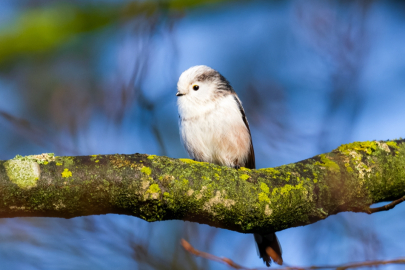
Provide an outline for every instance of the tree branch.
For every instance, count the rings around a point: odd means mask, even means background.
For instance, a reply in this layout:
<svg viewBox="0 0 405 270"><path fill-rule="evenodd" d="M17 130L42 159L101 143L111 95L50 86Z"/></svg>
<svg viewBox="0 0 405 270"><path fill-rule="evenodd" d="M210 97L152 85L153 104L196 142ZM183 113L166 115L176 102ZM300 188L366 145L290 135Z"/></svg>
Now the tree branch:
<svg viewBox="0 0 405 270"><path fill-rule="evenodd" d="M405 201L405 196L388 204L380 207L374 208L369 208L369 214L378 212L383 211L387 211L394 208L397 205L404 201Z"/></svg>
<svg viewBox="0 0 405 270"><path fill-rule="evenodd" d="M396 264L405 264L405 259L394 259L396 260L374 261L370 261L354 263L347 264L341 265L317 266L299 267L293 266L289 266L282 268L277 268L277 270L324 270L333 269L340 270L353 269L363 267L377 266L381 265ZM207 259L225 264L235 269L251 270L270 269L268 268L256 268L254 269L245 267L237 264L231 260L227 258L222 257L218 257L214 255L194 249L186 240L182 239L181 244L185 250L194 255Z"/></svg>
<svg viewBox="0 0 405 270"><path fill-rule="evenodd" d="M87 215L114 213L132 215L148 221L170 220L175 219L193 221L245 233L265 233L313 223L326 217L344 211L349 211L370 213L382 210L373 210L368 207L375 202L399 200L385 206L389 209L405 199L405 145L403 140L380 142L357 142L341 146L332 152L320 155L295 163L274 168L251 170L244 168L238 170L185 159L174 159L144 154L124 155L102 155L67 157L56 157L51 154L24 157L18 156L12 160L0 161L0 217L12 217L35 216L68 218Z"/></svg>

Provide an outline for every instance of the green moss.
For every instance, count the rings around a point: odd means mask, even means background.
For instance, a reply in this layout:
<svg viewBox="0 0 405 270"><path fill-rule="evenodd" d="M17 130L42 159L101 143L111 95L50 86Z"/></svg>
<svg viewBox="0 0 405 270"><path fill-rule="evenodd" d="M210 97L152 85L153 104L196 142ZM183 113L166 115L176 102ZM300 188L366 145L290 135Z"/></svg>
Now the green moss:
<svg viewBox="0 0 405 270"><path fill-rule="evenodd" d="M352 166L351 168L350 163L345 163L345 165L347 172L352 173L353 171Z"/></svg>
<svg viewBox="0 0 405 270"><path fill-rule="evenodd" d="M27 189L31 188L36 186L37 182L40 177L40 173L41 173L39 164L37 162L30 160L22 160L16 159L18 160L10 160L4 163L4 165L8 177L13 183L17 184L20 188Z"/></svg>
<svg viewBox="0 0 405 270"><path fill-rule="evenodd" d="M269 190L269 186L268 188L267 184L263 183L260 184L260 189L265 193L269 193L270 191Z"/></svg>
<svg viewBox="0 0 405 270"><path fill-rule="evenodd" d="M151 160L155 158L157 156L155 155L150 155L146 158L150 160Z"/></svg>
<svg viewBox="0 0 405 270"><path fill-rule="evenodd" d="M284 195L285 194L289 193L292 190L303 190L303 188L302 184L295 185L295 186L287 184L287 185L284 186L280 188L279 189L280 194Z"/></svg>
<svg viewBox="0 0 405 270"><path fill-rule="evenodd" d="M187 159L181 158L179 160L182 162L189 164L200 164L204 162L199 162L191 159Z"/></svg>
<svg viewBox="0 0 405 270"><path fill-rule="evenodd" d="M141 172L149 176L151 173L151 169L152 168L148 167L144 166L146 167L142 167Z"/></svg>
<svg viewBox="0 0 405 270"><path fill-rule="evenodd" d="M264 169L260 169L257 171L272 175L273 178L275 178L282 173L278 170L273 168L262 168Z"/></svg>
<svg viewBox="0 0 405 270"><path fill-rule="evenodd" d="M327 215L328 217L328 213L327 213L322 209L324 208L318 208L317 210L323 215L326 217Z"/></svg>
<svg viewBox="0 0 405 270"><path fill-rule="evenodd" d="M330 159L324 154L321 154L320 156L321 162L315 162L314 165L316 165L327 168L331 171L340 172L340 168L339 165Z"/></svg>
<svg viewBox="0 0 405 270"><path fill-rule="evenodd" d="M291 172L286 172L286 177L283 179L288 182L291 178Z"/></svg>
<svg viewBox="0 0 405 270"><path fill-rule="evenodd" d="M67 156L65 157L56 157L55 162L57 162L57 165L60 164L64 165L64 167L70 167L74 165L74 157Z"/></svg>
<svg viewBox="0 0 405 270"><path fill-rule="evenodd" d="M66 168L65 168L63 172L61 174L63 178L67 178L72 177L72 172L68 170L70 169Z"/></svg>
<svg viewBox="0 0 405 270"><path fill-rule="evenodd" d="M270 203L270 200L267 194L263 192L262 192L258 194L258 198L260 202L263 202Z"/></svg>
<svg viewBox="0 0 405 270"><path fill-rule="evenodd" d="M246 174L243 174L239 176L242 180L246 180L250 178L250 176Z"/></svg>
<svg viewBox="0 0 405 270"><path fill-rule="evenodd" d="M55 159L54 153L42 153L44 154L36 155L30 155L26 156L16 155L13 160L30 161L34 161L38 163L39 164L47 164L51 161L54 161Z"/></svg>
<svg viewBox="0 0 405 270"><path fill-rule="evenodd" d="M151 186L150 184L148 191L147 189L147 193L158 193L162 190L160 189L158 184L152 184Z"/></svg>
<svg viewBox="0 0 405 270"><path fill-rule="evenodd" d="M363 142L355 142L348 144L341 145L337 150L346 155L349 155L351 151L363 151L367 153L368 154L370 154L376 151L377 147L377 143L374 141L367 141Z"/></svg>
<svg viewBox="0 0 405 270"><path fill-rule="evenodd" d="M399 147L396 142L392 141L389 141L385 142L387 145L393 148L398 149Z"/></svg>
<svg viewBox="0 0 405 270"><path fill-rule="evenodd" d="M121 169L128 168L135 169L139 169L142 165L136 163L131 161L132 160L128 159L126 155L122 155L116 154L114 155L112 155L108 156L109 161L113 168L116 169ZM142 160L139 160L140 163L142 163Z"/></svg>
<svg viewBox="0 0 405 270"><path fill-rule="evenodd" d="M316 179L315 177L313 180L313 183L317 183L318 181L317 177Z"/></svg>
<svg viewBox="0 0 405 270"><path fill-rule="evenodd" d="M318 173L314 171L312 173L314 178L313 179L314 183L317 183L318 181Z"/></svg>
<svg viewBox="0 0 405 270"><path fill-rule="evenodd" d="M63 164L64 163L57 162L56 165L58 166L62 166Z"/></svg>
<svg viewBox="0 0 405 270"><path fill-rule="evenodd" d="M240 167L239 170L244 171L250 172L252 170L244 167Z"/></svg>

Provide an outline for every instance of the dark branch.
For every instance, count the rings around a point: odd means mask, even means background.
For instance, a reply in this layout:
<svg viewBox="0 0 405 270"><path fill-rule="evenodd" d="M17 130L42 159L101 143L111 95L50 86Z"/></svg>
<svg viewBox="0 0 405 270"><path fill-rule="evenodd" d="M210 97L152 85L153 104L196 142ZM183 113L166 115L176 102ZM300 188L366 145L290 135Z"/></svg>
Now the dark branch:
<svg viewBox="0 0 405 270"><path fill-rule="evenodd" d="M357 263L353 263L342 265L320 266L299 267L295 266L288 266L284 268L279 268L276 270L326 270L330 269L341 270L352 269L362 267L366 267L383 265L394 264L405 264L405 259L401 258L401 259L390 260L372 261L361 262ZM222 257L218 257L214 255L194 249L186 240L182 239L181 244L185 250L194 255L207 259L225 264L235 269L253 270L257 270L264 269L268 270L268 268L249 268L239 265L235 263L230 259Z"/></svg>
<svg viewBox="0 0 405 270"><path fill-rule="evenodd" d="M403 196L403 197L388 204L383 206L374 208L370 208L368 213L370 214L382 211L387 211L394 208L397 205L405 201L405 196Z"/></svg>

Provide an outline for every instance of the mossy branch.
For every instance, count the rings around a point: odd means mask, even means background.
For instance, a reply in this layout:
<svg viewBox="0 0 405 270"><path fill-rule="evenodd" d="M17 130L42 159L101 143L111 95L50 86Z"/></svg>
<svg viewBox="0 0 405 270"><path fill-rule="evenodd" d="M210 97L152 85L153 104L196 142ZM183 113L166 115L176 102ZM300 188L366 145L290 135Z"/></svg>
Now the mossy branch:
<svg viewBox="0 0 405 270"><path fill-rule="evenodd" d="M296 226L310 224L342 211L350 211L371 213L369 206L373 203L400 199L405 193L405 140L387 141L357 142L341 146L332 152L320 155L295 163L274 168L251 170L244 168L238 170L185 159L175 159L145 154L123 155L102 155L67 157L57 157L50 154L23 157L19 156L11 160L0 162L0 217L15 217L32 216L68 218L86 215L116 213L136 216L149 221L155 221L176 219L193 221L245 233L277 231Z"/></svg>

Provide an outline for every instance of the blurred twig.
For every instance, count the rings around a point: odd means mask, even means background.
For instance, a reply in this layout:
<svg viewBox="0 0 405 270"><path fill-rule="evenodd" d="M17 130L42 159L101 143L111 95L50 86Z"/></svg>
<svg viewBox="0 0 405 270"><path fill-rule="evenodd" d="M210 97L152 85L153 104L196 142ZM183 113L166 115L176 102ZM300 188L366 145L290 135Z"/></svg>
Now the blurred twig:
<svg viewBox="0 0 405 270"><path fill-rule="evenodd" d="M28 140L32 140L35 143L41 146L49 146L50 144L66 152L71 152L76 153L72 149L61 143L50 136L48 131L42 128L37 126L28 120L14 116L4 111L0 110L0 120L4 119L6 123L10 124L16 133L24 137Z"/></svg>
<svg viewBox="0 0 405 270"><path fill-rule="evenodd" d="M282 268L278 268L278 270L313 270L332 269L341 270L352 269L362 267L366 267L383 265L394 264L405 264L405 259L400 259L390 260L374 261L362 262L358 263L354 263L343 265L318 266L301 267L293 266L289 266ZM186 240L182 239L181 244L185 250L194 255L210 260L222 263L227 265L234 269L254 270L265 269L269 268L250 268L239 265L234 262L230 259L222 257L218 257L214 255L194 249Z"/></svg>
<svg viewBox="0 0 405 270"><path fill-rule="evenodd" d="M235 269L249 269L235 263L231 260L226 258L221 258L211 254L204 252L199 251L193 248L186 240L182 239L181 242L181 244L185 250L197 256L208 259L214 261L220 262L225 264Z"/></svg>
<svg viewBox="0 0 405 270"><path fill-rule="evenodd" d="M296 12L298 35L302 36L306 42L318 55L324 61L326 78L318 77L317 81L324 80L327 97L327 105L322 117L320 129L317 135L319 151L329 151L336 142L343 143L348 142L363 109L365 96L360 83L363 71L366 66L369 49L371 45L368 17L374 1L364 0L355 1L297 1ZM350 257L359 259L359 253L363 254L365 260L373 258L382 253L380 240L378 235L370 225L364 226L359 226L351 220L347 220L344 216L337 216L333 222L328 221L328 227L323 224L316 224L310 228L319 236L313 237L308 234L308 245L314 247L320 244L329 246L321 249L325 254L329 254L334 247L332 243L337 237L348 236L364 244L360 245L350 245L348 253ZM316 252L308 253L309 261L319 259L319 248L312 248ZM329 237L330 241L325 241L325 237Z"/></svg>
<svg viewBox="0 0 405 270"><path fill-rule="evenodd" d="M368 37L367 18L370 7L373 1L360 0L358 1L338 1L332 2L324 1L301 1L297 8L297 18L301 29L300 33L325 61L329 75L329 104L323 117L322 125L319 135L319 146L321 151L328 151L333 141L344 142L349 140L353 128L363 108L364 96L358 84L365 65L370 45ZM345 115L345 121L341 122L341 115Z"/></svg>

